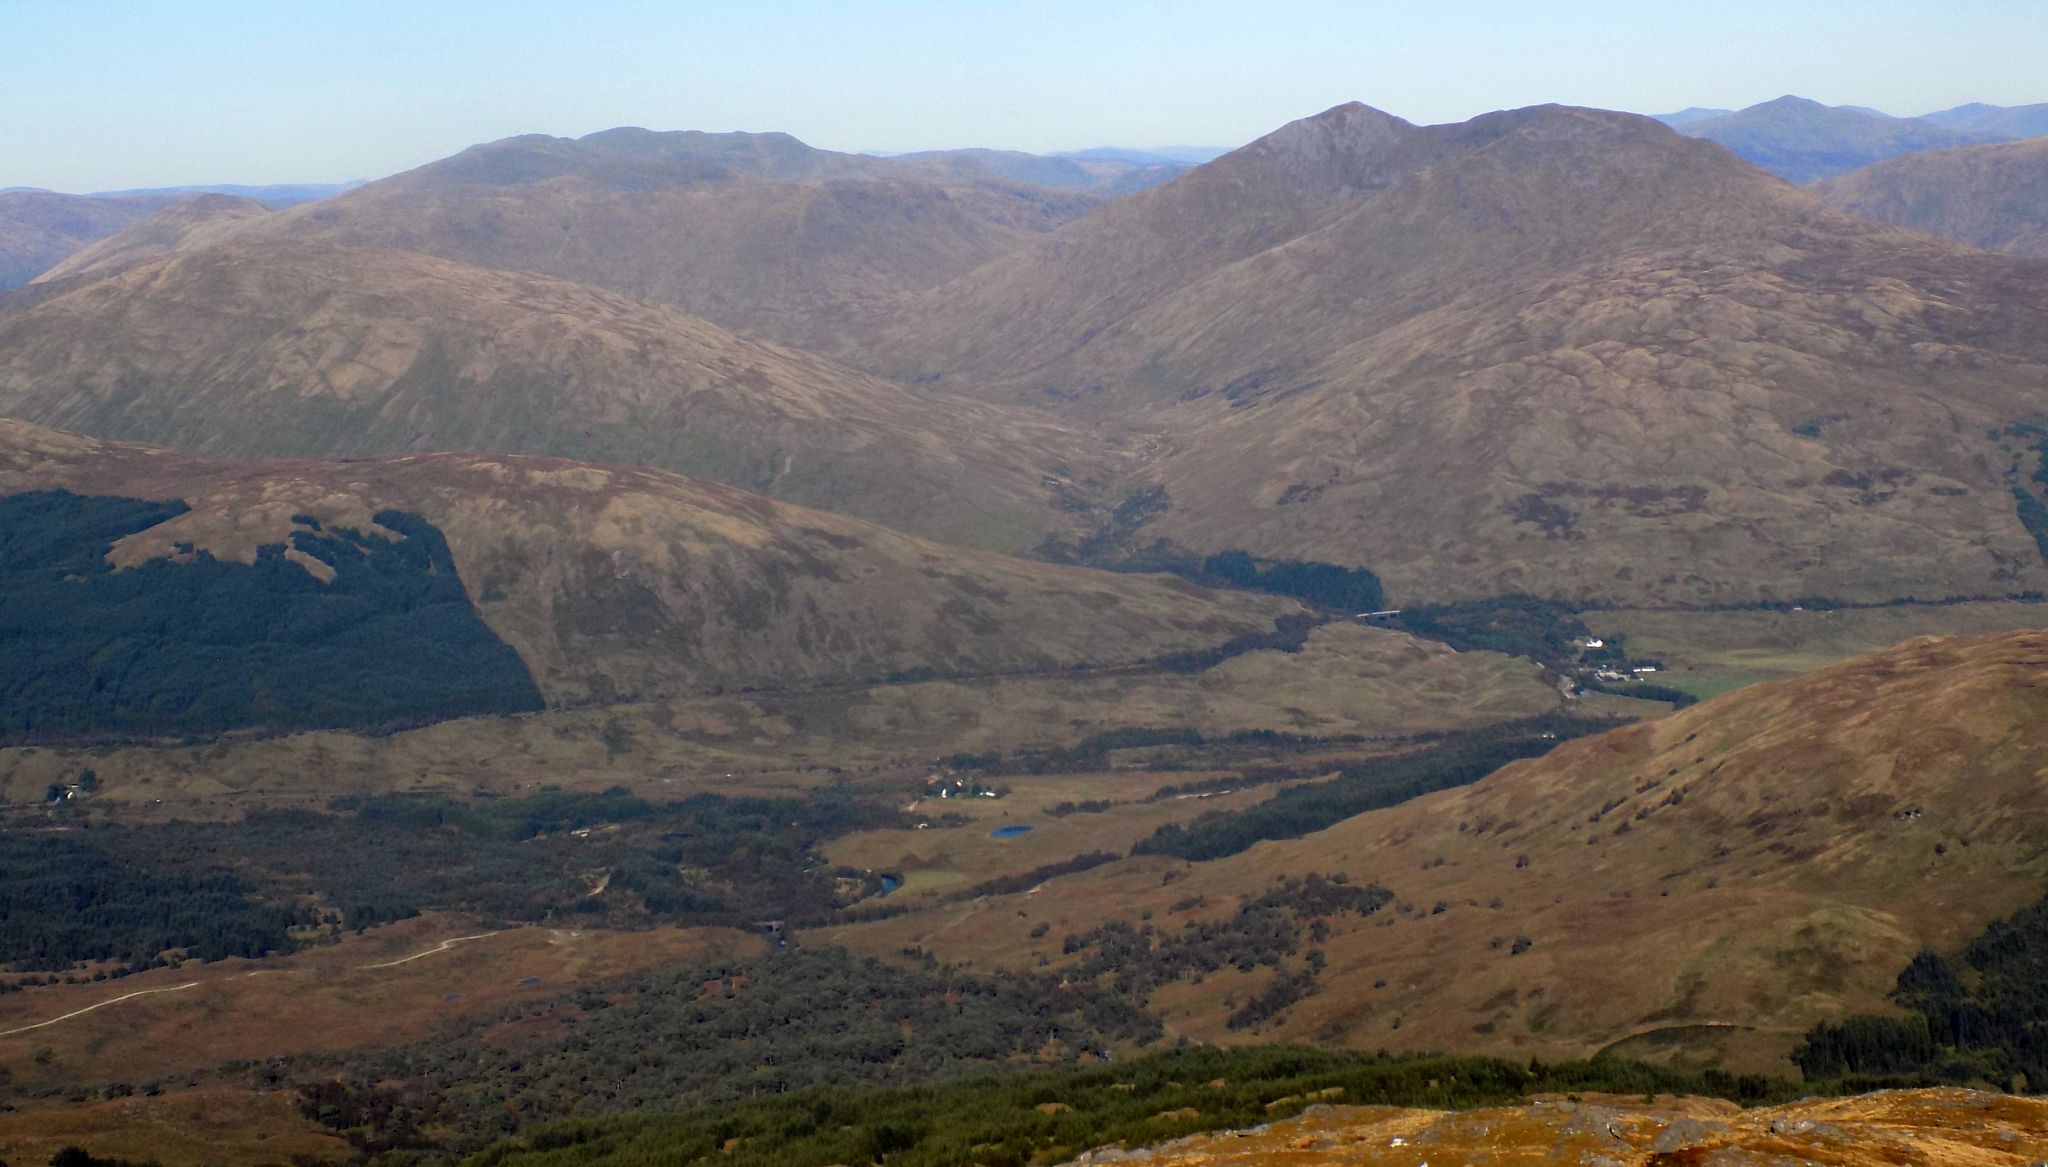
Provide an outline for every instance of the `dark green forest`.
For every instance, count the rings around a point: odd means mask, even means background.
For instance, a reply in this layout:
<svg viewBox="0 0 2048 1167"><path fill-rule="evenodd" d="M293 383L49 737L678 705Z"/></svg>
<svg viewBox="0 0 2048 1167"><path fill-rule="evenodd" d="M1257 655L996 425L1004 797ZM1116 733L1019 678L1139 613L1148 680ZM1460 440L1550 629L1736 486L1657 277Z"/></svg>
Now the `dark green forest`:
<svg viewBox="0 0 2048 1167"><path fill-rule="evenodd" d="M1235 854L1265 840L1298 838L1364 812L1394 806L1432 792L1473 783L1512 761L1543 755L1562 741L1612 727L1605 724L1567 719L1546 719L1466 735L1410 753L1368 760L1345 768L1333 779L1293 786L1256 805L1226 812L1208 812L1185 824L1168 824L1134 846L1133 854L1160 854L1193 861L1207 861Z"/></svg>
<svg viewBox="0 0 2048 1167"><path fill-rule="evenodd" d="M1809 1033L1795 1060L1808 1078L1848 1078L1986 1082L2013 1089L2038 1091L2048 1088L2048 896L1991 926L1961 952L1956 963L1931 950L1922 952L1901 972L1891 996L1904 1015L1863 1014L1820 1024Z"/></svg>
<svg viewBox="0 0 2048 1167"><path fill-rule="evenodd" d="M285 544L266 545L251 565L219 561L203 550L116 571L104 558L115 541L173 518L189 509L183 504L48 491L0 497L0 737L34 740L198 735L238 728L376 728L479 714L538 710L542 699L521 659L486 626L470 604L439 529L414 515L385 510L374 521L402 537L396 540L301 521L290 546L334 569L334 579L324 583L285 557Z"/></svg>
<svg viewBox="0 0 2048 1167"><path fill-rule="evenodd" d="M1313 561L1280 560L1257 557L1243 551L1234 550L1206 556L1196 570L1182 573L1207 586L1229 587L1273 593L1299 599L1316 606L1351 614L1374 612L1384 607L1385 597L1382 583L1371 570Z"/></svg>
<svg viewBox="0 0 2048 1167"><path fill-rule="evenodd" d="M985 976L938 968L902 968L824 948L654 972L513 1011L417 1045L348 1057L336 1065L310 1058L294 1072L307 1081L308 1113L374 1147L421 1142L419 1128L456 1128L472 1146L540 1122L672 1106L726 1103L829 1085L930 1081L997 1068L1061 1064L1119 1044L1155 1040L1159 1022L1111 993L1050 975ZM510 1042L491 1035L508 1030L542 1035Z"/></svg>
<svg viewBox="0 0 2048 1167"><path fill-rule="evenodd" d="M312 922L311 913L286 903L259 903L248 886L231 872L199 863L186 871L161 871L118 859L76 837L11 831L0 833L0 965L31 971L64 970L84 962L103 962L124 972L155 966L167 950L204 960L259 956L292 948L291 928Z"/></svg>
<svg viewBox="0 0 2048 1167"><path fill-rule="evenodd" d="M659 805L615 791L602 794L547 792L517 799L464 803L436 797L397 796L341 801L328 810L257 810L239 822L183 822L130 826L101 824L62 834L0 832L0 966L59 971L80 963L110 961L119 972L150 966L170 948L203 959L291 950L290 927L319 921L357 930L435 910L460 910L496 922L570 921L626 927L662 922L748 926L767 917L815 923L835 913L843 876L866 880L867 875L824 868L809 853L822 840L848 831L903 824L901 811L828 790L800 800L729 798L708 794Z"/></svg>

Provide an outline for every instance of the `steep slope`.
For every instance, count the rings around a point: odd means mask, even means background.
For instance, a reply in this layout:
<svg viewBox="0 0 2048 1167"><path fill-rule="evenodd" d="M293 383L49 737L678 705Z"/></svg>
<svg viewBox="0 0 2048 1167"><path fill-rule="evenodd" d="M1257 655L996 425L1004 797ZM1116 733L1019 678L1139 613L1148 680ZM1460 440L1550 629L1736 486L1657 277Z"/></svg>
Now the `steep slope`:
<svg viewBox="0 0 2048 1167"><path fill-rule="evenodd" d="M189 509L119 540L107 557L120 569L207 553L224 562L252 562L264 546L304 547L315 533L344 529L392 539L383 512L416 516L439 528L468 597L491 629L518 652L552 705L753 687L791 687L876 679L912 670L971 675L1139 662L1263 631L1296 606L1276 598L1204 591L1176 580L1065 568L941 546L858 521L786 505L699 480L530 457L429 454L358 460L234 462L85 438L15 422L0 422L0 495L35 490L184 502ZM323 582L333 575L299 549L284 556Z"/></svg>
<svg viewBox="0 0 2048 1167"><path fill-rule="evenodd" d="M1019 897L836 933L870 952L921 944L939 958L1027 968L1038 950L1011 907L1025 908L1057 937L1143 916L1172 936L1187 922L1220 923L1279 877L1336 872L1392 892L1392 903L1372 914L1326 913L1314 989L1248 1025L1225 1023L1228 1012L1265 989L1264 978L1223 971L1154 993L1171 1026L1194 1037L1338 1042L1355 1047L1507 1052L1553 1058L1615 1047L1637 1056L1681 1056L1782 1072L1784 1056L1815 1021L1882 1007L1898 973L1923 945L1951 952L1994 920L2040 898L2048 867L2048 631L1971 639L1919 640L1781 683L1748 688L1664 718L1565 743L1543 757L1508 765L1476 784L1360 815L1321 832L1204 863L1135 858L1062 879L1035 902Z"/></svg>
<svg viewBox="0 0 2048 1167"><path fill-rule="evenodd" d="M1931 151L1885 161L1816 184L1813 190L1832 206L1860 217L1928 233L2010 255L2048 259L2048 137L2025 141Z"/></svg>
<svg viewBox="0 0 2048 1167"><path fill-rule="evenodd" d="M834 333L850 313L956 276L1089 210L1095 196L1026 185L981 172L965 175L931 171L912 163L814 149L785 134L716 134L616 129L574 140L532 136L497 141L319 203L291 209L250 229L268 239L312 240L410 250L481 267L541 273L675 305L729 328L800 345Z"/></svg>
<svg viewBox="0 0 2048 1167"><path fill-rule="evenodd" d="M45 270L33 282L49 282L86 274L103 275L179 251L192 250L223 240L249 221L269 214L271 210L252 198L210 193L193 196L157 212L115 234L85 246Z"/></svg>
<svg viewBox="0 0 2048 1167"><path fill-rule="evenodd" d="M1811 100L1789 95L1716 118L1690 120L1676 126L1680 132L1720 143L1741 157L1798 185L1851 171L1880 160L1925 150L1997 140L2005 135L1920 119L1893 118L1871 111L1826 106Z"/></svg>
<svg viewBox="0 0 2048 1167"><path fill-rule="evenodd" d="M845 370L815 357L738 337L678 312L556 279L485 271L411 254L321 245L240 242L163 258L113 274L40 284L0 300L0 414L90 434L240 457L359 455L437 449L543 454L690 473L795 501L825 506L958 542L1005 549L1030 548L1062 523L1049 505L1048 482L1090 470L1070 429L1001 408L951 400Z"/></svg>
<svg viewBox="0 0 2048 1167"><path fill-rule="evenodd" d="M1715 147L1629 115L1541 106L1423 130L1348 107L1293 126L1175 182L1120 202L918 300L857 357L878 369L1035 401L1067 397L1152 431L1151 459L1129 489L1165 488L1130 541L1367 564L1404 600L1523 591L1624 601L1733 602L1816 593L1859 598L2002 593L2043 586L2048 572L2014 502L2009 427L2047 411L2048 268L1965 252L1839 215Z"/></svg>
<svg viewBox="0 0 2048 1167"><path fill-rule="evenodd" d="M1071 392L1058 373L1038 375L1050 363L1090 344L1126 318L1204 276L1305 233L1333 215L1442 155L1440 136L1354 102L1293 123L1165 185L1121 200L1044 240L918 298L879 334L856 344L865 362L891 372L989 380L1031 377L1048 392Z"/></svg>
<svg viewBox="0 0 2048 1167"><path fill-rule="evenodd" d="M89 197L34 190L0 192L0 290L21 286L83 246L115 234L178 200L176 196Z"/></svg>

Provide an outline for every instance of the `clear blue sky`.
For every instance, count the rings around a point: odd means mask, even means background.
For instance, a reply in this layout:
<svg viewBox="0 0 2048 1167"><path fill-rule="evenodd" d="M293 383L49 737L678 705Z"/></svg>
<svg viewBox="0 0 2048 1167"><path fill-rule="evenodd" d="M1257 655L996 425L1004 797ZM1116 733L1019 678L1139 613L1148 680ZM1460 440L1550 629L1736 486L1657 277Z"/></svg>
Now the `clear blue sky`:
<svg viewBox="0 0 2048 1167"><path fill-rule="evenodd" d="M1656 113L1689 105L1741 106L1788 92L1911 115L1972 100L2011 104L2048 100L2048 5L2036 0L1630 0L1232 0L1051 0L997 4L839 0L0 0L0 184L83 190L177 184L338 180L394 173L481 141L529 131L575 135L626 123L654 128L785 130L825 148L880 151L982 145L1042 151L1093 145L1239 144L1294 118L1355 98L1418 122L1457 120L1492 109L1553 101Z"/></svg>

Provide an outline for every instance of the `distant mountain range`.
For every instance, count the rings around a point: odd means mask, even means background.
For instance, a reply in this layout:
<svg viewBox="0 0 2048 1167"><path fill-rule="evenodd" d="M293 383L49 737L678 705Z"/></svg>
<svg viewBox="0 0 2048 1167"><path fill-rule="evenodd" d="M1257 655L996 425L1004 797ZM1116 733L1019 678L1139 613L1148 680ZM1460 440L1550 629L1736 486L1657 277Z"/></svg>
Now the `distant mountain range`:
<svg viewBox="0 0 2048 1167"><path fill-rule="evenodd" d="M116 191L95 192L89 197L102 198L120 198L142 196L221 194L252 199L274 209L325 199L366 184L364 179L338 183L244 185L231 184L148 188Z"/></svg>
<svg viewBox="0 0 2048 1167"><path fill-rule="evenodd" d="M273 213L217 196L211 214L177 211L85 252L0 308L0 413L92 434L252 457L482 448L662 467L980 547L1098 560L1241 549L1276 558L1371 566L1401 600L1533 593L1625 603L1725 603L1818 594L1863 601L2048 588L2048 522L2033 530L2007 468L2032 464L2035 371L2048 366L2048 324L2010 305L2048 301L2048 273L1840 214L1714 147L1635 115L1545 106L1423 128L1355 103L1302 120L1165 183L1119 198L1021 183L967 158L882 159L814 149L787 135L610 131L581 139L507 138L321 202Z"/></svg>
<svg viewBox="0 0 2048 1167"><path fill-rule="evenodd" d="M2048 103L2016 107L1970 104L1916 118L1893 117L1866 107L1832 106L1790 95L1736 111L1693 107L1657 118L1683 133L1719 142L1741 157L1800 185L1831 177L1886 159L1927 150L2011 140L2048 134Z"/></svg>

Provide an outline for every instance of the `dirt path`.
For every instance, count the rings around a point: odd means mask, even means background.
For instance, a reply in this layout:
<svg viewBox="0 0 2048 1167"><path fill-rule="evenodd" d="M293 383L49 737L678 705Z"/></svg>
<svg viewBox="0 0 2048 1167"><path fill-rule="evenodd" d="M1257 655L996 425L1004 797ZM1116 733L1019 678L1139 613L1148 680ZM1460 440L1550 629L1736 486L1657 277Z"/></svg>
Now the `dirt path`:
<svg viewBox="0 0 2048 1167"><path fill-rule="evenodd" d="M456 944L500 934L501 929L487 932L452 938L441 941L436 946L397 960L373 964L358 966L358 970L374 970L395 967L447 950Z"/></svg>
<svg viewBox="0 0 2048 1167"><path fill-rule="evenodd" d="M135 991L76 1010L45 1021L0 1032L0 1039L39 1029L92 1012L105 1007L146 995L181 991L199 986L203 982L194 981L175 986Z"/></svg>

